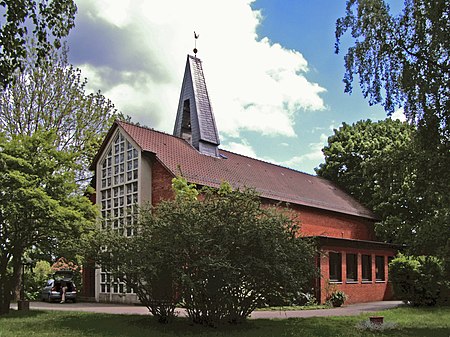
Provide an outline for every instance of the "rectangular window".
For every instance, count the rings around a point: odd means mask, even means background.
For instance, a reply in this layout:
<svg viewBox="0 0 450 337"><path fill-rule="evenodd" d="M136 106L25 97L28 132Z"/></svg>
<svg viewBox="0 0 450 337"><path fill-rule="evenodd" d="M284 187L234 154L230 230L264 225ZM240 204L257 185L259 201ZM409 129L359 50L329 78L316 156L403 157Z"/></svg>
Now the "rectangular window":
<svg viewBox="0 0 450 337"><path fill-rule="evenodd" d="M329 278L331 282L341 282L342 280L342 257L341 253L329 252Z"/></svg>
<svg viewBox="0 0 450 337"><path fill-rule="evenodd" d="M358 280L358 275L357 270L358 272L357 261L357 255L355 254L348 254L347 252L346 257L346 277L348 282L357 282Z"/></svg>
<svg viewBox="0 0 450 337"><path fill-rule="evenodd" d="M375 260L376 274L376 281L384 281L385 279L385 260L384 256L376 256Z"/></svg>
<svg viewBox="0 0 450 337"><path fill-rule="evenodd" d="M372 281L372 263L371 256L369 255L362 255L362 281Z"/></svg>

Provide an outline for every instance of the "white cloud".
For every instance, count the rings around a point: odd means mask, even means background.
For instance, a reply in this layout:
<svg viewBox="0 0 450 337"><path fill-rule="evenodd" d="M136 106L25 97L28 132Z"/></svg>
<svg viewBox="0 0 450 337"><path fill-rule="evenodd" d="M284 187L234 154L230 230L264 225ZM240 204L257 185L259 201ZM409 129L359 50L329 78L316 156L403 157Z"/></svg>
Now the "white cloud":
<svg viewBox="0 0 450 337"><path fill-rule="evenodd" d="M320 95L325 89L307 80L308 64L302 54L294 50L289 50L264 38L257 40L256 29L262 19L260 13L251 9L251 1L234 0L220 1L196 0L186 1L126 0L78 0L78 17L91 25L88 29L79 24L74 31L78 42L72 49L89 81L90 88L102 91L124 113L131 116L134 121L165 131L171 132L178 102L185 62L185 55L191 52L194 45L193 30L201 36L197 41L198 55L202 60L209 93L220 133L234 137L240 136L241 131L253 131L267 136L282 135L290 137L295 136L294 126L296 117L304 110L312 111L325 109L325 105ZM86 49L87 41L91 41L92 48L96 48L96 55L87 56L92 50Z"/></svg>
<svg viewBox="0 0 450 337"><path fill-rule="evenodd" d="M305 168L305 162L318 162L323 161L324 157L322 152L322 148L327 144L328 138L327 134L321 133L319 142L311 143L309 145L309 151L304 154L299 156L295 156L281 163L284 166L300 170Z"/></svg>
<svg viewBox="0 0 450 337"><path fill-rule="evenodd" d="M395 111L394 112L390 117L393 120L400 120L402 122L406 121L406 116L404 114L404 109L402 108L400 108Z"/></svg>
<svg viewBox="0 0 450 337"><path fill-rule="evenodd" d="M256 152L254 151L253 147L249 144L247 140L243 139L240 143L235 142L231 142L225 145L223 148L231 152L239 154L253 158L257 158Z"/></svg>

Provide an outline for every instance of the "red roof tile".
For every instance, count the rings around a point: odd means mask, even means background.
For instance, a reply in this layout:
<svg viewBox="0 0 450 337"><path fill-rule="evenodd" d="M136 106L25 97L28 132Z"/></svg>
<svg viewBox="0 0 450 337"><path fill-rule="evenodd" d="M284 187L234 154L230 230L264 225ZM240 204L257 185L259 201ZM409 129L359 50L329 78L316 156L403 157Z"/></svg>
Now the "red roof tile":
<svg viewBox="0 0 450 337"><path fill-rule="evenodd" d="M221 158L214 157L202 154L181 138L147 128L124 122L116 123L141 147L142 151L154 153L161 163L175 176L180 174L190 182L213 187L218 187L223 181L227 181L234 187L253 187L263 197L275 200L343 213L367 218L375 219L374 214L367 209L350 196L325 179L255 159L233 153L228 151L220 150Z"/></svg>

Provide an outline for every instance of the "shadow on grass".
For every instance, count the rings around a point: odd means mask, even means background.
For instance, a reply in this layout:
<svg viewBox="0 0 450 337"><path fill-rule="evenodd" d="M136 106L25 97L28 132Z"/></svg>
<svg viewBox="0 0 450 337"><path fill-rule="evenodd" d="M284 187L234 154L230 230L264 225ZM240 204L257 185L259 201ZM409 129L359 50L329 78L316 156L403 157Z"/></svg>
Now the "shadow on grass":
<svg viewBox="0 0 450 337"><path fill-rule="evenodd" d="M191 324L189 320L185 318L178 318L169 324L159 324L152 316L136 316L138 315L123 316L118 320L116 315L101 315L94 319L90 317L83 317L82 327L80 327L80 322L77 317L65 319L63 324L65 329L78 330L83 336L91 334L97 336L134 336L132 337L150 336L154 337L161 336L167 337L172 336L241 336L249 336L259 337L264 335L261 330L261 326L251 321L235 325L222 325L216 328Z"/></svg>
<svg viewBox="0 0 450 337"><path fill-rule="evenodd" d="M10 310L9 314L2 316L0 316L0 318L8 320L14 320L32 317L36 317L46 313L45 311L31 310L18 310L10 309Z"/></svg>
<svg viewBox="0 0 450 337"><path fill-rule="evenodd" d="M402 330L403 336L407 337L411 336L420 337L449 337L450 335L450 329L446 328L431 328L433 329L425 328L416 328L412 329L406 329Z"/></svg>

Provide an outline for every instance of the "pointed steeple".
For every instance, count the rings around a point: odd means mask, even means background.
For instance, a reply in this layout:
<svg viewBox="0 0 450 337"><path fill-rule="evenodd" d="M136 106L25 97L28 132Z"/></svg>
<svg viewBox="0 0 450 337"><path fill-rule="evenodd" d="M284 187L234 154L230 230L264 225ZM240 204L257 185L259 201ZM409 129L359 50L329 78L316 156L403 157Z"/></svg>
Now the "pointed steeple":
<svg viewBox="0 0 450 337"><path fill-rule="evenodd" d="M213 156L219 156L218 147L220 143L215 121L207 89L202 67L202 63L199 58L188 55L185 70L173 134L186 140L202 153Z"/></svg>

